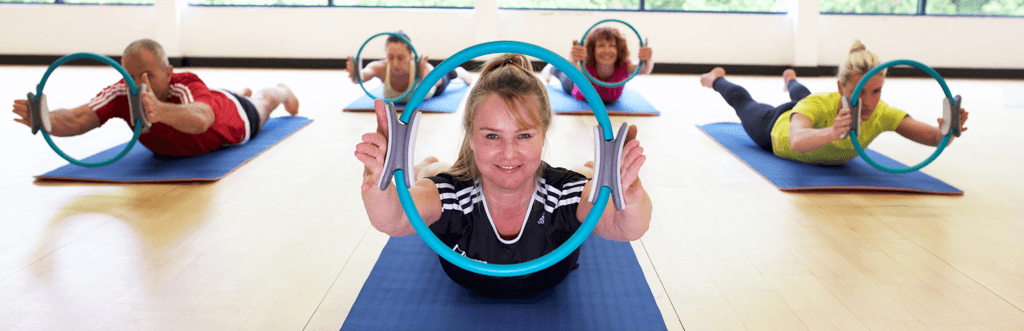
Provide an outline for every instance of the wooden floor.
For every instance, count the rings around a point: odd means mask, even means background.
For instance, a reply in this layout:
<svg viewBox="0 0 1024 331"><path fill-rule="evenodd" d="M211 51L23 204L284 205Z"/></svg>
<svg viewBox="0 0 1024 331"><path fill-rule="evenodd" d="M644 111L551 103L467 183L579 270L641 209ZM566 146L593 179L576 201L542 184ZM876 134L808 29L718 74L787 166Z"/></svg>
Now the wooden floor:
<svg viewBox="0 0 1024 331"><path fill-rule="evenodd" d="M630 84L663 113L662 117L611 119L635 123L649 159L640 174L656 206L649 233L633 245L669 330L1024 330L1024 139L1021 134L1024 110L1003 107L1004 88L1022 86L1018 81L949 80L952 92L964 95L970 130L923 171L967 192L961 197L891 194L783 193L696 128L696 124L738 119L717 93L700 87L695 76L654 76L636 78ZM96 185L37 183L33 177L65 164L40 138L12 120L0 121L0 207L0 330L338 330L388 237L370 228L358 193L362 167L352 154L360 135L376 128L373 115L341 112L342 107L363 93L339 71L238 70L195 69L210 86L230 88L270 86L282 81L291 85L302 101L301 114L316 121L218 182L200 185ZM574 166L591 158L592 117L556 116L544 158L555 165ZM118 76L110 68L60 68L47 85L51 108L80 105ZM888 79L883 99L932 124L940 112L940 90L932 80ZM416 158L432 154L451 162L457 151L460 114L424 115ZM114 120L96 132L56 141L74 156L83 157L129 139L130 133L121 121ZM45 67L0 67L0 100L22 98L36 85ZM905 163L917 163L933 151L887 132L870 147ZM731 80L747 87L755 98L774 105L788 100L779 77L736 77ZM835 91L835 78L800 79L814 92Z"/></svg>

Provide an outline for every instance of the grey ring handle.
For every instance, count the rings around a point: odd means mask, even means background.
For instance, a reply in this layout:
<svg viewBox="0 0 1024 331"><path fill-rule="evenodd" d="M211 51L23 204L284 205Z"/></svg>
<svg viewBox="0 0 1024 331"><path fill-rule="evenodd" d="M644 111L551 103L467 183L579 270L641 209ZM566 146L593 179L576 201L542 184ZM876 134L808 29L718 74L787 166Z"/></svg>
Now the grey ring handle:
<svg viewBox="0 0 1024 331"><path fill-rule="evenodd" d="M387 103L386 110L388 125L388 147L385 158L384 168L378 182L378 186L381 191L386 190L390 183L395 171L402 170L405 176L406 188L411 188L414 183L415 175L411 170L414 170L413 157L413 148L415 144L415 137L418 126L420 113L413 109L406 108L404 111L410 111L414 112L410 118L409 123L402 123L397 113L394 103Z"/></svg>
<svg viewBox="0 0 1024 331"><path fill-rule="evenodd" d="M602 187L609 187L611 190L611 196L616 210L623 210L625 202L622 192L621 181L621 171L622 153L628 128L628 124L623 122L613 140L607 141L603 139L604 136L603 127L600 125L595 126L595 158L598 162L595 165L594 177L589 198L590 203L596 203L598 196L597 192Z"/></svg>

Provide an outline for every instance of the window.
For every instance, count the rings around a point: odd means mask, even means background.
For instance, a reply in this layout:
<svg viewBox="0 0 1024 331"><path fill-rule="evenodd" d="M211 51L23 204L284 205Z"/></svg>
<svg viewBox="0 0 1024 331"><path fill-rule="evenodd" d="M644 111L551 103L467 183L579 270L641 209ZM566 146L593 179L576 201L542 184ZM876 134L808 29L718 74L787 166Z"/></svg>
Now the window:
<svg viewBox="0 0 1024 331"><path fill-rule="evenodd" d="M820 0L820 13L872 14L883 14L912 15L918 12L918 0Z"/></svg>
<svg viewBox="0 0 1024 331"><path fill-rule="evenodd" d="M59 0L55 3L74 4L95 4L108 5L112 4L127 5L153 5L155 0Z"/></svg>
<svg viewBox="0 0 1024 331"><path fill-rule="evenodd" d="M775 12L784 13L788 10L786 0L645 0L645 10L693 11L718 12Z"/></svg>
<svg viewBox="0 0 1024 331"><path fill-rule="evenodd" d="M599 10L640 10L640 0L564 0L560 1L540 0L499 0L499 8L522 9L576 9Z"/></svg>
<svg viewBox="0 0 1024 331"><path fill-rule="evenodd" d="M474 8L475 0L334 0L334 6L356 6L379 7L436 7L459 8Z"/></svg>
<svg viewBox="0 0 1024 331"><path fill-rule="evenodd" d="M642 11L699 11L722 12L786 12L786 0L573 0L559 1L537 0L500 0L499 7L513 9L571 9L594 10L619 10Z"/></svg>
<svg viewBox="0 0 1024 331"><path fill-rule="evenodd" d="M189 2L191 4L221 6L328 6L328 0L194 0Z"/></svg>
<svg viewBox="0 0 1024 331"><path fill-rule="evenodd" d="M111 5L152 5L154 0L0 0L0 3L18 3L41 4L88 4Z"/></svg>
<svg viewBox="0 0 1024 331"><path fill-rule="evenodd" d="M821 13L877 14L916 15L962 15L969 16L973 15L984 16L1024 16L1024 0L820 0Z"/></svg>
<svg viewBox="0 0 1024 331"><path fill-rule="evenodd" d="M926 3L926 14L931 15L970 15L993 16L1024 16L1024 0L928 0Z"/></svg>
<svg viewBox="0 0 1024 331"><path fill-rule="evenodd" d="M473 8L475 0L193 0L191 4L202 5L227 6L328 6L351 7L421 7L444 8Z"/></svg>

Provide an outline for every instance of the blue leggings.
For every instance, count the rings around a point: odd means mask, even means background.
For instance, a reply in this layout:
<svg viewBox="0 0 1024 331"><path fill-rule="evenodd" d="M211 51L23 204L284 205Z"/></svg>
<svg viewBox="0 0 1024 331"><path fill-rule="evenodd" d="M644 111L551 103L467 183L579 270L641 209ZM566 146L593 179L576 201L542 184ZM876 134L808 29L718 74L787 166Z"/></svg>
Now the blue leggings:
<svg viewBox="0 0 1024 331"><path fill-rule="evenodd" d="M551 75L559 80L563 89L563 91L571 96L574 88L575 84L567 75L556 67L552 66L551 71L550 70Z"/></svg>
<svg viewBox="0 0 1024 331"><path fill-rule="evenodd" d="M457 71L453 70L440 78L441 85L437 87L431 97L436 97L441 95L449 84L451 80L458 78Z"/></svg>
<svg viewBox="0 0 1024 331"><path fill-rule="evenodd" d="M714 90L720 93L729 105L733 107L741 121L744 130L757 145L766 151L773 152L771 132L779 115L791 109L802 99L810 95L810 91L794 79L789 82L788 88L791 101L776 107L754 101L750 95L744 88L727 81L723 76L715 80L713 84Z"/></svg>

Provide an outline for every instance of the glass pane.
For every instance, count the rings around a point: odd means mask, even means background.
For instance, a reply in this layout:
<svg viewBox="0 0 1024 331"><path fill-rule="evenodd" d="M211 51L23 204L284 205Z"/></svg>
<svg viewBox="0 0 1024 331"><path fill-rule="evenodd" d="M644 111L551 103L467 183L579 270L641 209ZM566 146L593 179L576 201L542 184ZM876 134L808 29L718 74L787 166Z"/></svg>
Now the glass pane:
<svg viewBox="0 0 1024 331"><path fill-rule="evenodd" d="M603 10L640 10L640 0L562 0L558 1L542 0L499 0L499 8L543 9L580 9Z"/></svg>
<svg viewBox="0 0 1024 331"><path fill-rule="evenodd" d="M155 0L64 0L63 3L68 4L122 4L145 5L153 5Z"/></svg>
<svg viewBox="0 0 1024 331"><path fill-rule="evenodd" d="M918 0L820 0L820 9L821 13L842 13L865 14L917 14Z"/></svg>
<svg viewBox="0 0 1024 331"><path fill-rule="evenodd" d="M1024 0L929 0L927 3L926 14L933 15L981 15L1004 16L1024 16Z"/></svg>
<svg viewBox="0 0 1024 331"><path fill-rule="evenodd" d="M193 4L208 5L233 6L326 6L329 2L326 0L194 0L189 2Z"/></svg>
<svg viewBox="0 0 1024 331"><path fill-rule="evenodd" d="M371 7L425 7L472 8L475 0L334 0L332 5L346 7L350 6ZM201 5L248 6L328 6L328 0L193 0L192 3Z"/></svg>
<svg viewBox="0 0 1024 331"><path fill-rule="evenodd" d="M787 12L787 0L645 0L645 9L654 10L702 11L725 12Z"/></svg>
<svg viewBox="0 0 1024 331"><path fill-rule="evenodd" d="M380 7L445 7L468 8L473 8L476 0L334 0L334 6L357 6Z"/></svg>

